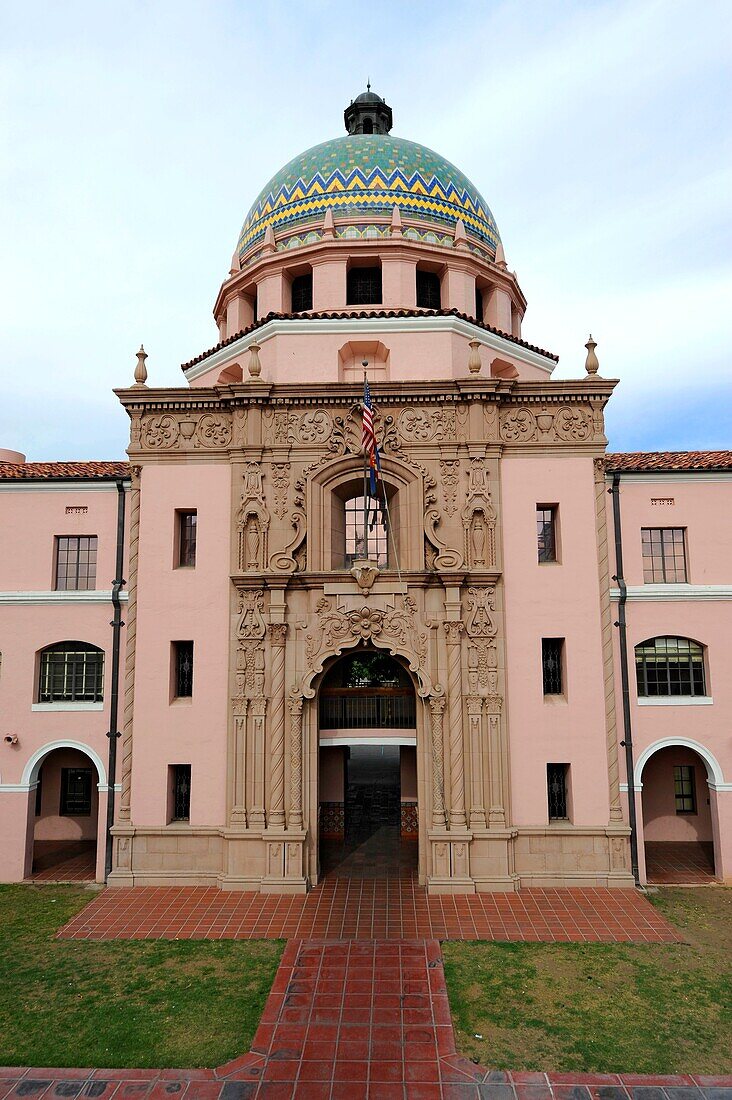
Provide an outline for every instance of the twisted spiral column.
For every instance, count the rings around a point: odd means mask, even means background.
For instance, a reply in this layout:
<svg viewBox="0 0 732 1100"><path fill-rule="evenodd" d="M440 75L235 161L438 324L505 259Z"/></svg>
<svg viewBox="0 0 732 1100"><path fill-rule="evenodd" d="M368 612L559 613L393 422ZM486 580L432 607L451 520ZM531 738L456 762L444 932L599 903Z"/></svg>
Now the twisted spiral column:
<svg viewBox="0 0 732 1100"><path fill-rule="evenodd" d="M449 621L444 623L447 644L448 662L448 692L450 764L450 806L449 817L451 826L462 827L466 826L465 798L465 771L462 710L462 698L461 635L464 627L461 621Z"/></svg>
<svg viewBox="0 0 732 1100"><path fill-rule="evenodd" d="M285 651L287 626L283 624L270 624L268 628L270 639L271 667L271 700L270 745L269 752L271 765L269 826L283 828L285 824L284 789L285 732L284 699Z"/></svg>
<svg viewBox="0 0 732 1100"><path fill-rule="evenodd" d="M302 787L302 715L304 700L302 696L292 695L288 702L290 713L290 798L289 829L300 830L303 826Z"/></svg>
<svg viewBox="0 0 732 1100"><path fill-rule="evenodd" d="M118 816L119 822L129 822L131 811L131 791L135 665L137 604L137 580L139 549L140 505L140 467L133 465L131 477L128 573L128 601L125 615L126 631L123 724L122 735L120 777L121 790Z"/></svg>
<svg viewBox="0 0 732 1100"><path fill-rule="evenodd" d="M444 755L443 718L446 701L444 695L431 695L429 702L431 712L432 742L432 828L444 828L446 824L444 790Z"/></svg>
<svg viewBox="0 0 732 1100"><path fill-rule="evenodd" d="M610 813L610 822L621 822L623 818L620 789L617 723L613 663L613 620L610 597L610 567L606 509L605 463L603 459L599 458L594 460L596 528L598 555L603 670Z"/></svg>

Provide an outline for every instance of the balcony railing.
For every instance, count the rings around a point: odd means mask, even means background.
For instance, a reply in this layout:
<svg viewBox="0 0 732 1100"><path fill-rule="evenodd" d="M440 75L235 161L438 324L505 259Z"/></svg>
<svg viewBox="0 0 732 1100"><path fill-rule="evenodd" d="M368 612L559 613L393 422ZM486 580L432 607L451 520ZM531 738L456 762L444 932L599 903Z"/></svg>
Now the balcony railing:
<svg viewBox="0 0 732 1100"><path fill-rule="evenodd" d="M319 721L320 729L414 729L416 725L416 711L414 694L410 692L366 693L344 692L321 695Z"/></svg>

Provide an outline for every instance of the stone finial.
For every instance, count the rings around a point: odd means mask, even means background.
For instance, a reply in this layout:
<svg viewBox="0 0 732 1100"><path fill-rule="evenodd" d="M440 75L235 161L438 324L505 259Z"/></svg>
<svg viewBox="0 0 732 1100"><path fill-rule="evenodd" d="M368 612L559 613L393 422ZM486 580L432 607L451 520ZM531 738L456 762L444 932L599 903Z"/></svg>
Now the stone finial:
<svg viewBox="0 0 732 1100"><path fill-rule="evenodd" d="M259 380L261 375L261 363L259 357L260 346L255 342L249 345L249 354L248 369L250 377L254 380Z"/></svg>
<svg viewBox="0 0 732 1100"><path fill-rule="evenodd" d="M137 354L137 362L134 373L135 385L137 387L146 386L148 374L146 364L147 355L142 344Z"/></svg>
<svg viewBox="0 0 732 1100"><path fill-rule="evenodd" d="M240 269L240 261L238 249L234 251L232 256L230 269L229 274L233 275L238 273Z"/></svg>
<svg viewBox="0 0 732 1100"><path fill-rule="evenodd" d="M263 252L268 253L273 253L276 249L276 242L273 228L270 224L265 230L263 241Z"/></svg>
<svg viewBox="0 0 732 1100"><path fill-rule="evenodd" d="M456 248L467 249L467 237L464 225L462 220L458 219L455 225L454 236L454 243Z"/></svg>
<svg viewBox="0 0 732 1100"><path fill-rule="evenodd" d="M334 219L332 210L329 206L325 213L323 221L323 230L322 235L324 239L334 239L335 235Z"/></svg>
<svg viewBox="0 0 732 1100"><path fill-rule="evenodd" d="M599 368L599 362L595 353L595 349L597 345L590 334L587 342L585 346L587 350L587 355L585 365L587 376L590 377L597 375Z"/></svg>
<svg viewBox="0 0 732 1100"><path fill-rule="evenodd" d="M402 237L402 221L399 208L395 205L393 208L391 217L390 230L392 237Z"/></svg>
<svg viewBox="0 0 732 1100"><path fill-rule="evenodd" d="M503 244L499 241L496 249L495 262L496 266L504 270L507 269L507 266Z"/></svg>
<svg viewBox="0 0 732 1100"><path fill-rule="evenodd" d="M476 340L471 340L469 343L470 351L468 361L468 368L470 372L476 374L480 372L482 364L479 351L480 345L480 341Z"/></svg>

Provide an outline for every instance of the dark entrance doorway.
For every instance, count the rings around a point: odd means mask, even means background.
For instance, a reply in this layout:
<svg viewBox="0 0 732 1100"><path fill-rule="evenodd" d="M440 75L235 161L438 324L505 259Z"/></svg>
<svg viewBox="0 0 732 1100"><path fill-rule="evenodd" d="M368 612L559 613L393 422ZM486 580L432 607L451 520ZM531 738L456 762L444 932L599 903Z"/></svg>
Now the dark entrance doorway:
<svg viewBox="0 0 732 1100"><path fill-rule="evenodd" d="M416 702L414 688L406 669L386 653L364 645L335 662L324 679L319 698L320 759L319 764L319 854L321 875L354 878L412 877L417 871Z"/></svg>

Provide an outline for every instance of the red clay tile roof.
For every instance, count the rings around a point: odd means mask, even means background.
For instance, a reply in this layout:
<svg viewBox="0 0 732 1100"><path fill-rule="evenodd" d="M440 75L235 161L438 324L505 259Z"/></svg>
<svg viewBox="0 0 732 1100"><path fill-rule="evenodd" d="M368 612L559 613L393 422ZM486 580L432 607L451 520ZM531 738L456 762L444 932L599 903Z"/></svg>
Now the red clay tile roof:
<svg viewBox="0 0 732 1100"><path fill-rule="evenodd" d="M130 464L126 462L110 462L88 461L86 462L39 462L18 464L5 462L0 462L0 480L106 480L130 476Z"/></svg>
<svg viewBox="0 0 732 1100"><path fill-rule="evenodd" d="M510 342L558 362L558 356L481 322L474 318L455 309L444 310L400 309L396 310L350 311L294 313L284 313L270 312L263 318L185 363L181 364L181 368L184 372L241 337L251 333L273 320L305 320L316 319L337 320L341 319L418 317L453 316L469 322L484 330L502 337Z"/></svg>
<svg viewBox="0 0 732 1100"><path fill-rule="evenodd" d="M647 452L611 453L606 454L606 467L608 471L636 471L668 471L673 472L715 470L732 470L732 450L720 451Z"/></svg>

